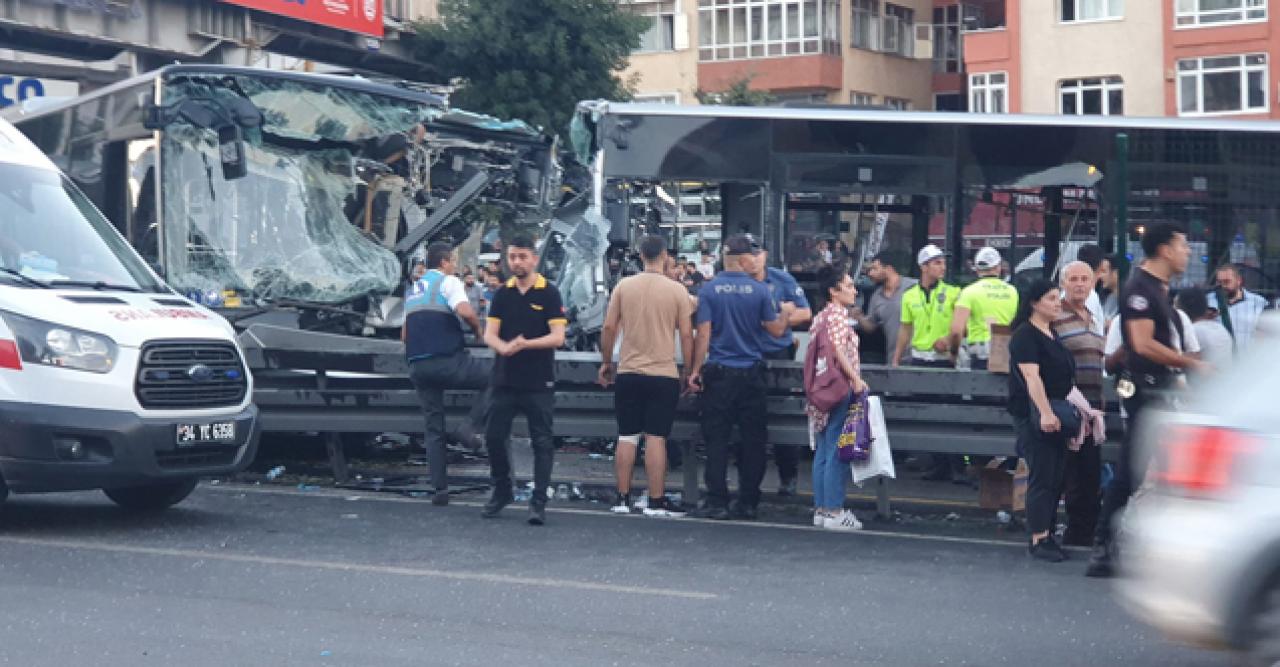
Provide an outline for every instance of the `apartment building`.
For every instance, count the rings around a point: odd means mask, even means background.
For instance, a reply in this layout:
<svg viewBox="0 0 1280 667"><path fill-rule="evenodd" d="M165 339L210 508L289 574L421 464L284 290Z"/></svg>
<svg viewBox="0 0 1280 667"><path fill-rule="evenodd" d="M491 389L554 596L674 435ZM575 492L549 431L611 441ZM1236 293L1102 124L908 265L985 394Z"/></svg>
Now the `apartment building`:
<svg viewBox="0 0 1280 667"><path fill-rule="evenodd" d="M973 17L962 25L962 48L969 109L976 112L1162 116L1229 116L1245 118L1278 118L1280 113L1271 99L1272 81L1269 68L1280 48L1280 35L1273 27L1269 6L1280 0L1003 0L997 14Z"/></svg>

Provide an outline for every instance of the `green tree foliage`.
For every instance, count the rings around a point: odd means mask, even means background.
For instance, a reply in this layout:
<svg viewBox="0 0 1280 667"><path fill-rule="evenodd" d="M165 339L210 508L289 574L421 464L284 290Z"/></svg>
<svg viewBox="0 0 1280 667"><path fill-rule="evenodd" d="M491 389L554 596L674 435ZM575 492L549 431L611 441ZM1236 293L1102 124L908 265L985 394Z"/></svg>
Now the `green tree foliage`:
<svg viewBox="0 0 1280 667"><path fill-rule="evenodd" d="M588 99L630 99L630 86L619 77L647 24L646 20L621 7L615 0L440 0L440 21L418 23L413 46L416 58L448 80L461 84L452 101L457 108L525 121L553 133L566 133L576 102Z"/></svg>
<svg viewBox="0 0 1280 667"><path fill-rule="evenodd" d="M751 77L745 77L733 82L727 90L719 92L709 92L699 89L694 93L700 104L712 104L730 106L767 106L775 103L777 98L768 91L750 88Z"/></svg>

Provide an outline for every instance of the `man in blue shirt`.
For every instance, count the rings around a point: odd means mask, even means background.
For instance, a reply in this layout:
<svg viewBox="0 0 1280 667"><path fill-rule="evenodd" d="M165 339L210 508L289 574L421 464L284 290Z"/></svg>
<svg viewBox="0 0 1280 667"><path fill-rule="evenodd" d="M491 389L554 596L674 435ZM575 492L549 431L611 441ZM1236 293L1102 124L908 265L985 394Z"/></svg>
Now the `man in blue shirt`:
<svg viewBox="0 0 1280 667"><path fill-rule="evenodd" d="M795 304L783 302L780 312L774 305L765 285L751 277L761 259L762 252L758 244L748 235L735 235L726 241L725 270L702 287L696 316L697 328L693 365L688 380L690 391L701 392L702 428L708 454L704 478L709 493L696 515L721 521L730 517L727 477L729 447L734 424L738 425L743 443L739 464L739 497L732 513L733 517L751 520L755 518L766 461L767 417L764 353L760 334L762 329L775 337L783 334Z"/></svg>
<svg viewBox="0 0 1280 667"><path fill-rule="evenodd" d="M464 285L455 275L456 261L452 247L446 243L432 243L426 250L426 272L406 290L406 318L401 335L410 369L410 378L419 396L425 418L425 447L434 490L432 503L439 506L448 504L448 481L446 463L444 392L448 389L481 389L487 386L487 370L467 353L460 318L480 337L480 321L468 299ZM482 400L473 403L471 432L483 417Z"/></svg>
<svg viewBox="0 0 1280 667"><path fill-rule="evenodd" d="M794 361L794 338L791 328L806 325L812 318L812 310L803 290L789 273L782 269L768 266L768 251L761 248L752 277L766 284L774 307L780 309L783 303L791 303L794 307L786 321L786 328L781 336L773 336L761 329L759 334L766 359ZM778 469L780 483L778 492L779 496L787 497L795 495L798 472L799 450L796 446L774 445L773 450L775 463Z"/></svg>

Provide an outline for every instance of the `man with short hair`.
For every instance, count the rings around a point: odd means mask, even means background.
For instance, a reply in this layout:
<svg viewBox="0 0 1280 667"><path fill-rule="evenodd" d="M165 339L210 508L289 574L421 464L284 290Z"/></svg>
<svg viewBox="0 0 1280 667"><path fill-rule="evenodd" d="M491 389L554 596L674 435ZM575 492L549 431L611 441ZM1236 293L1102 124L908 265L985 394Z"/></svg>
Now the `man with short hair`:
<svg viewBox="0 0 1280 667"><path fill-rule="evenodd" d="M1199 371L1206 367L1203 363L1175 349L1173 334L1182 324L1169 302L1169 282L1175 276L1184 272L1189 264L1191 252L1184 229L1173 223L1157 223L1146 230L1141 241L1145 259L1125 284L1120 301L1120 321L1126 374L1116 386L1129 420L1128 434L1134 433L1145 407L1158 400L1158 393L1174 386L1178 369ZM1142 478L1140 462L1134 460L1132 438L1127 436L1122 443L1116 473L1106 492L1096 529L1093 553L1086 574L1095 577L1109 577L1113 574L1111 521L1116 512L1125 506L1133 490L1133 481Z"/></svg>
<svg viewBox="0 0 1280 667"><path fill-rule="evenodd" d="M917 284L917 279L901 275L907 261L901 254L888 250L882 250L872 258L866 271L867 276L877 285L868 302L866 312L856 306L851 310L861 334L870 334L878 330L883 332L885 344L883 361L888 362L892 357L898 340L901 323L903 293Z"/></svg>
<svg viewBox="0 0 1280 667"><path fill-rule="evenodd" d="M759 333L765 358L773 360L793 361L795 357L793 327L805 326L812 318L812 311L804 291L790 274L782 269L768 266L768 251L762 247L750 276L766 285L775 308L780 309L783 303L791 303L794 307L787 319L786 328L781 336L773 336L761 329ZM778 495L784 497L794 496L796 492L799 460L799 449L795 446L775 444L772 449L780 480Z"/></svg>
<svg viewBox="0 0 1280 667"><path fill-rule="evenodd" d="M930 244L923 247L916 256L922 277L917 284L904 292L901 310L901 326L891 362L891 366L899 366L905 353L910 352L907 361L911 366L942 368L951 368L950 329L959 289L943 281L946 272L945 253L935 245Z"/></svg>
<svg viewBox="0 0 1280 667"><path fill-rule="evenodd" d="M1107 263L1102 248L1095 244L1084 244L1077 250L1077 260L1086 264L1094 274L1095 286L1101 282L1105 276L1104 270ZM1105 337L1105 325L1106 319L1101 299L1094 289L1088 298L1087 307L1092 315L1091 321L1095 327L1095 333Z"/></svg>
<svg viewBox="0 0 1280 667"><path fill-rule="evenodd" d="M1018 292L1013 286L1001 280L999 276L1001 257L996 248L984 247L977 252L974 262L975 269L979 279L962 290L956 302L951 325L951 339L950 346L954 356L959 351L962 338L970 357L970 369L975 370L987 370L990 356L991 327L995 325L1008 326L1018 311Z"/></svg>
<svg viewBox="0 0 1280 667"><path fill-rule="evenodd" d="M477 282L474 274L468 271L464 273L462 279L467 297L472 309L478 313L482 312L485 304L482 286Z"/></svg>
<svg viewBox="0 0 1280 667"><path fill-rule="evenodd" d="M1060 273L1060 286L1063 292L1062 309L1052 328L1058 339L1073 355L1076 371L1075 384L1094 409L1105 409L1103 390L1103 368L1105 341L1091 320L1094 316L1086 306L1089 294L1094 293L1096 272L1081 260L1066 264ZM1062 543L1072 546L1091 546L1100 507L1101 461L1100 448L1091 436L1076 450L1068 450L1066 456L1064 482L1068 523Z"/></svg>
<svg viewBox="0 0 1280 667"><path fill-rule="evenodd" d="M1216 371L1221 371L1231 367L1234 358L1233 343L1230 333L1219 320L1217 311L1209 307L1206 290L1199 288L1186 288L1179 291L1176 301L1179 309L1187 315L1192 324L1192 328L1200 347L1200 358Z"/></svg>
<svg viewBox="0 0 1280 667"><path fill-rule="evenodd" d="M401 335L410 369L410 378L417 392L425 418L425 446L434 492L431 502L438 506L448 505L448 486L445 426L444 391L451 389L481 389L487 385L487 374L482 364L467 353L459 318L467 322L478 338L481 334L480 321L468 298L462 282L454 275L457 259L448 243L432 243L426 250L426 273L407 290L405 307L406 315ZM479 416L473 411L473 422Z"/></svg>
<svg viewBox="0 0 1280 667"><path fill-rule="evenodd" d="M676 335L683 355L683 370L693 366L692 306L685 290L663 274L668 257L664 239L659 236L647 236L638 244L645 272L622 279L611 294L601 337L601 349L612 351L618 336L622 336L620 359L616 373L611 355L605 355L600 367L598 381L603 386L615 385L614 404L619 435L615 453L617 496L612 508L616 513L632 512L631 485L637 449L643 436L649 501L643 513L649 516L683 516L685 510L677 503L669 503L665 497L666 443L674 421L681 390L681 375L676 366Z"/></svg>
<svg viewBox="0 0 1280 667"><path fill-rule="evenodd" d="M483 340L495 352L490 413L486 432L493 492L481 515L494 519L514 498L508 442L514 417L522 413L527 419L534 456L534 490L531 496L528 521L531 525L543 525L554 459L553 422L555 375L554 351L564 344L567 323L560 294L555 286L536 272L538 257L533 239L526 234L518 234L506 243L506 258L512 277L493 297Z"/></svg>
<svg viewBox="0 0 1280 667"><path fill-rule="evenodd" d="M715 263L712 255L709 251L703 250L700 255L700 262L694 266L706 281L715 277Z"/></svg>
<svg viewBox="0 0 1280 667"><path fill-rule="evenodd" d="M1227 303L1226 316L1222 321L1234 338L1236 352L1244 352L1250 345L1259 319L1268 306L1267 299L1246 289L1239 268L1234 264L1227 264L1217 268L1216 277L1219 290L1207 296L1209 308L1219 311L1221 319L1223 309L1219 301L1219 294L1224 295Z"/></svg>
<svg viewBox="0 0 1280 667"><path fill-rule="evenodd" d="M780 313L774 306L765 286L751 277L761 254L760 246L748 235L735 235L726 240L725 270L704 285L699 294L694 358L688 381L690 391L702 393L702 427L707 457L704 478L709 493L697 512L699 517L722 520L732 517L750 520L756 518L760 493L759 488L764 474L767 433L767 388L759 331L762 327L772 336L784 333L793 305L784 301ZM743 441L739 466L739 496L731 514L727 481L729 450L733 427L737 424Z"/></svg>

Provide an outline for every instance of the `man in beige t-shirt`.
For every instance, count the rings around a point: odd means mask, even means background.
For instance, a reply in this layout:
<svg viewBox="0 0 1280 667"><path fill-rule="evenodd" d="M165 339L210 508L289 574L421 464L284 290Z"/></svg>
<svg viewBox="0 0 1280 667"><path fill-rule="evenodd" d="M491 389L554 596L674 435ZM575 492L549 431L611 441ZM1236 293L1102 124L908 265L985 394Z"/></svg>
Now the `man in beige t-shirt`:
<svg viewBox="0 0 1280 667"><path fill-rule="evenodd" d="M637 447L643 435L645 439L645 464L648 481L649 504L644 513L651 516L681 516L684 509L665 500L666 442L674 421L682 384L681 373L676 364L676 335L678 331L685 370L692 366L692 306L685 287L665 277L667 254L665 239L648 235L638 244L645 268L643 273L623 279L613 290L605 319L601 340L601 350L605 351L599 373L601 386L615 385L615 408L619 437L615 453L618 494L612 510L623 514L632 512L630 492ZM623 335L616 377L611 353L619 334Z"/></svg>

